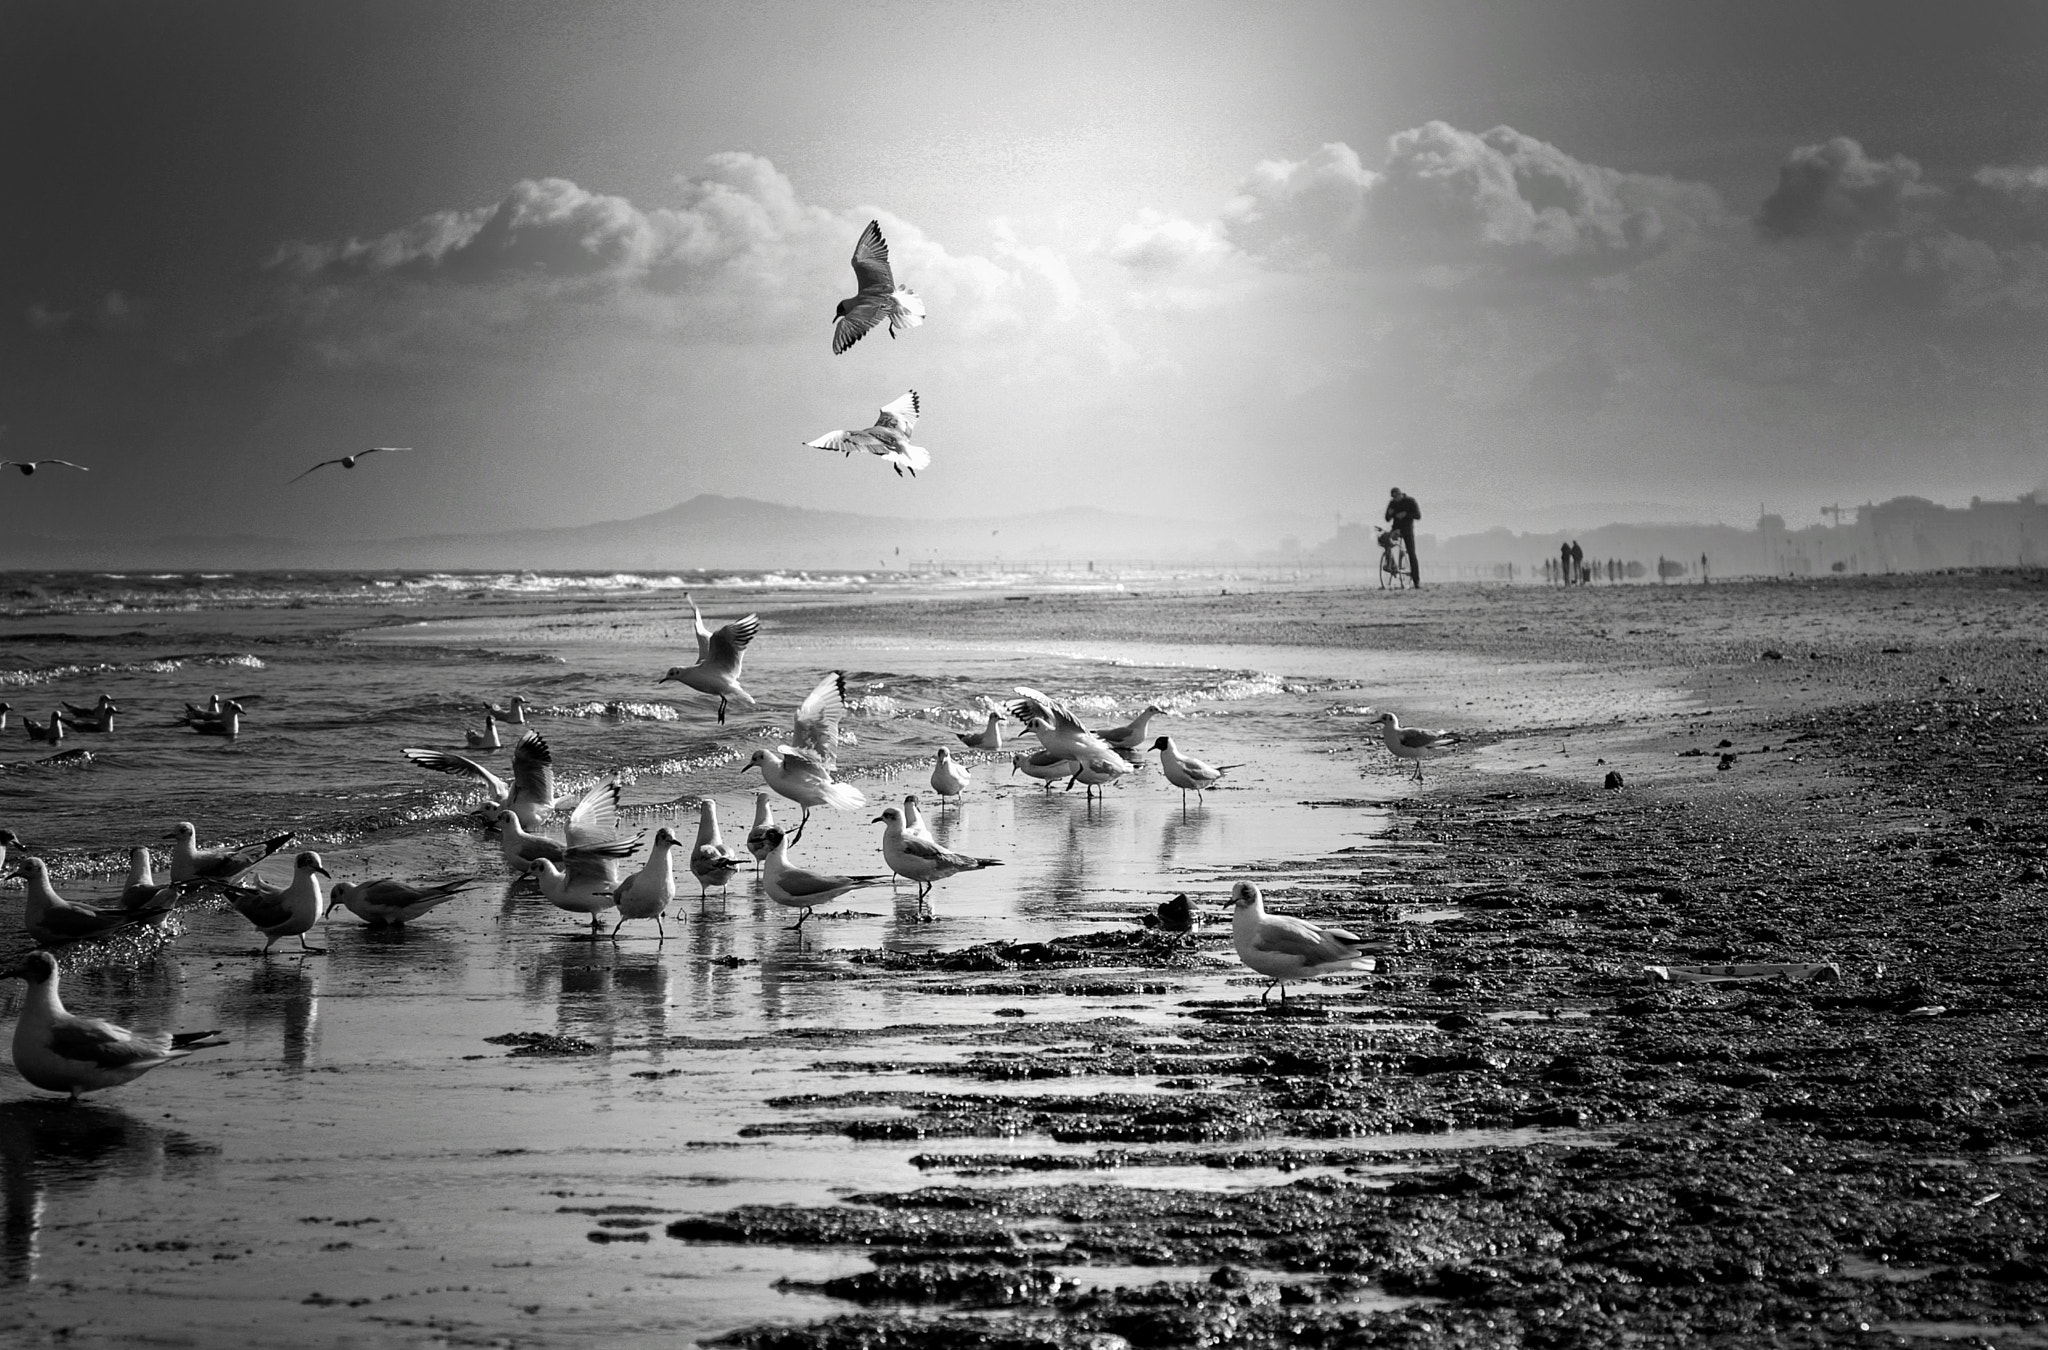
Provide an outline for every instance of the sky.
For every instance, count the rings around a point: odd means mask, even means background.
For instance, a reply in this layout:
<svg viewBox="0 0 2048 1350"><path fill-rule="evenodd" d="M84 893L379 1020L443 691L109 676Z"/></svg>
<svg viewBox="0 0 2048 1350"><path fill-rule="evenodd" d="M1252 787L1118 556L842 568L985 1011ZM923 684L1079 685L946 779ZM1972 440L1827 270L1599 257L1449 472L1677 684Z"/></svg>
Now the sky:
<svg viewBox="0 0 2048 1350"><path fill-rule="evenodd" d="M1948 3L1070 3L177 3L12 0L0 9L0 140L13 204L0 218L0 458L70 458L92 472L0 476L0 528L88 538L230 533L370 537L576 524L648 513L702 492L928 519L1090 506L1202 522L1285 518L1310 540L1343 518L1375 517L1394 484L1421 500L1426 531L1671 519L1751 523L1761 506L1806 525L1821 506L1916 494L1955 504L2048 486L2048 5ZM872 218L929 321L831 354L833 306L852 292L851 247ZM802 446L914 388L933 467L915 480ZM415 448L287 483L306 466L374 444Z"/></svg>

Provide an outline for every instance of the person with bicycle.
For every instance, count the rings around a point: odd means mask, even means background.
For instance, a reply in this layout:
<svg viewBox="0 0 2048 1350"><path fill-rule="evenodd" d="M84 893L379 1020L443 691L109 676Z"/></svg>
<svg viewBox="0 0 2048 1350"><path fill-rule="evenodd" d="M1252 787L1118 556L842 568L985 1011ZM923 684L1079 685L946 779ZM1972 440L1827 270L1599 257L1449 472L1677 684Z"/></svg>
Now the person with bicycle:
<svg viewBox="0 0 2048 1350"><path fill-rule="evenodd" d="M1403 493L1398 487L1393 487L1384 516L1385 520L1404 545L1410 571L1411 585L1420 587L1419 562L1416 551L1414 526L1421 516L1419 504L1416 499Z"/></svg>

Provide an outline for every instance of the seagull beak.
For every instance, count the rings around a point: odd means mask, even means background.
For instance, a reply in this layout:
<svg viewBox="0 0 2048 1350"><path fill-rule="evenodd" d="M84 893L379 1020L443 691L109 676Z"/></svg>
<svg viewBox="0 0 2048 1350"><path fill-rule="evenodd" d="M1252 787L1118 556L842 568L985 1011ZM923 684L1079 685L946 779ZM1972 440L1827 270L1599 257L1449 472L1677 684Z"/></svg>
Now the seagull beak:
<svg viewBox="0 0 2048 1350"><path fill-rule="evenodd" d="M331 874L324 867L318 866L312 866L309 871L320 876L327 877L331 880Z"/></svg>
<svg viewBox="0 0 2048 1350"><path fill-rule="evenodd" d="M750 763L742 766L743 767L738 771L743 772L756 767L754 764Z"/></svg>

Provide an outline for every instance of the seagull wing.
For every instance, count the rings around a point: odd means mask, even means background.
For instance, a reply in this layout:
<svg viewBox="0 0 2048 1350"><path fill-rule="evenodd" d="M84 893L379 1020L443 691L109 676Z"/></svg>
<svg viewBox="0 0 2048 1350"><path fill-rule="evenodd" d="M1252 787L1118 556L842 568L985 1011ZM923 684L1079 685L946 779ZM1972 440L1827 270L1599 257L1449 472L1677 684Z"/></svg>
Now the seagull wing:
<svg viewBox="0 0 2048 1350"><path fill-rule="evenodd" d="M782 758L782 773L791 779L814 783L821 787L830 786L834 782L829 767L804 750L790 745L777 746L777 752Z"/></svg>
<svg viewBox="0 0 2048 1350"><path fill-rule="evenodd" d="M1422 729L1404 728L1399 731L1400 742L1405 747L1414 749L1427 748L1435 744L1442 738L1438 733Z"/></svg>
<svg viewBox="0 0 2048 1350"><path fill-rule="evenodd" d="M474 776L481 780L500 801L508 799L510 790L507 784L488 769L472 760L447 752L408 747L400 752L404 757L418 766L449 774ZM515 751L515 773L518 768L518 755Z"/></svg>
<svg viewBox="0 0 2048 1350"><path fill-rule="evenodd" d="M836 747L840 724L846 713L844 671L833 671L821 681L805 699L796 712L792 740L798 750L829 768L836 764Z"/></svg>
<svg viewBox="0 0 2048 1350"><path fill-rule="evenodd" d="M288 481L288 485L296 482L324 467L342 463L342 459L337 458L320 462Z"/></svg>
<svg viewBox="0 0 2048 1350"><path fill-rule="evenodd" d="M849 453L849 442L857 443L860 433L842 429L829 432L818 438L804 443L807 447Z"/></svg>
<svg viewBox="0 0 2048 1350"><path fill-rule="evenodd" d="M373 446L360 453L365 454L381 452L401 453L412 451L412 447L382 446Z"/></svg>
<svg viewBox="0 0 2048 1350"><path fill-rule="evenodd" d="M556 791L551 750L547 742L539 733L529 730L514 745L512 757L513 785L509 797L502 785L498 785L501 797L508 801L514 796L538 801L545 807L553 807Z"/></svg>
<svg viewBox="0 0 2048 1350"><path fill-rule="evenodd" d="M62 1058L73 1062L90 1064L103 1069L119 1069L164 1060L167 1055L169 1038L144 1038L112 1024L94 1019L66 1017L51 1028L50 1049Z"/></svg>
<svg viewBox="0 0 2048 1350"><path fill-rule="evenodd" d="M799 899L830 895L835 892L883 879L878 877L862 877L821 874L802 869L784 868L777 877L777 884L790 896Z"/></svg>
<svg viewBox="0 0 2048 1350"><path fill-rule="evenodd" d="M736 674L740 666L743 651L758 633L759 623L757 616L751 614L739 620L722 626L711 636L709 660L714 663L728 665Z"/></svg>
<svg viewBox="0 0 2048 1350"><path fill-rule="evenodd" d="M38 926L66 941L92 936L117 926L131 917L125 912L104 913L92 907L68 902L62 906L53 906L42 916Z"/></svg>
<svg viewBox="0 0 2048 1350"><path fill-rule="evenodd" d="M881 408L877 416L876 425L895 428L907 436L913 431L921 411L919 399L914 389Z"/></svg>
<svg viewBox="0 0 2048 1350"><path fill-rule="evenodd" d="M80 471L90 471L87 467L70 461L59 459L43 459L35 462L39 467L49 465L67 467Z"/></svg>
<svg viewBox="0 0 2048 1350"><path fill-rule="evenodd" d="M841 354L861 338L881 320L883 312L879 302L856 296L856 302L837 318L834 329L832 348L834 354Z"/></svg>
<svg viewBox="0 0 2048 1350"><path fill-rule="evenodd" d="M1042 692L1023 686L1016 686L1016 692L1025 697L1012 705L1013 710L1021 707L1032 709L1029 715L1042 716L1059 730L1076 733L1085 733L1088 729L1062 704Z"/></svg>
<svg viewBox="0 0 2048 1350"><path fill-rule="evenodd" d="M613 842L617 836L617 810L623 784L616 779L598 783L584 793L570 813L565 824L565 834L569 848L573 850Z"/></svg>
<svg viewBox="0 0 2048 1350"><path fill-rule="evenodd" d="M876 221L871 220L857 242L851 261L857 282L857 289L862 296L887 296L893 292L894 286L887 245Z"/></svg>
<svg viewBox="0 0 2048 1350"><path fill-rule="evenodd" d="M1253 944L1256 950L1291 956L1313 961L1333 960L1356 954L1356 939L1346 942L1335 937L1338 930L1328 932L1306 921L1286 916L1268 916L1260 926Z"/></svg>

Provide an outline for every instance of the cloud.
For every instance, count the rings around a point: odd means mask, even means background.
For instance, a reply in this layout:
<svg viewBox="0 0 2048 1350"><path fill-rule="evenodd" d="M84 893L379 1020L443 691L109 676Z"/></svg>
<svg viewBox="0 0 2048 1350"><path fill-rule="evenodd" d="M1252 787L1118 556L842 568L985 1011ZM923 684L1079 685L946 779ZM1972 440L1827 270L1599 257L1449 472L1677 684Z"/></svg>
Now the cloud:
<svg viewBox="0 0 2048 1350"><path fill-rule="evenodd" d="M678 179L675 205L645 206L559 178L520 180L495 204L437 211L370 238L288 243L269 262L284 285L282 310L313 346L332 362L394 359L427 343L612 324L688 341L780 341L827 333L834 302L853 289L850 252L871 214L804 203L787 177L761 156L727 151L710 157L701 175ZM936 322L986 341L1080 320L1079 288L1063 259L1049 249L1024 244L998 221L994 256L953 253L907 221L882 215L896 277L926 300Z"/></svg>
<svg viewBox="0 0 2048 1350"><path fill-rule="evenodd" d="M74 317L70 311L58 310L45 301L36 301L27 306L24 312L24 318L30 330L37 333L55 333L65 331Z"/></svg>
<svg viewBox="0 0 2048 1350"><path fill-rule="evenodd" d="M1365 220L1367 196L1381 176L1364 168L1356 151L1344 143L1326 143L1304 161L1269 160L1258 163L1221 210L1221 223L1233 244L1249 253L1277 262L1314 265L1342 254L1359 235Z"/></svg>
<svg viewBox="0 0 2048 1350"><path fill-rule="evenodd" d="M1825 143L1794 148L1780 168L1778 186L1761 206L1756 223L1766 236L1778 239L1815 236L1845 238L1872 230L1896 227L1910 206L1940 195L1920 184L1921 166L1902 155L1886 160L1872 160L1856 140L1838 136Z"/></svg>

